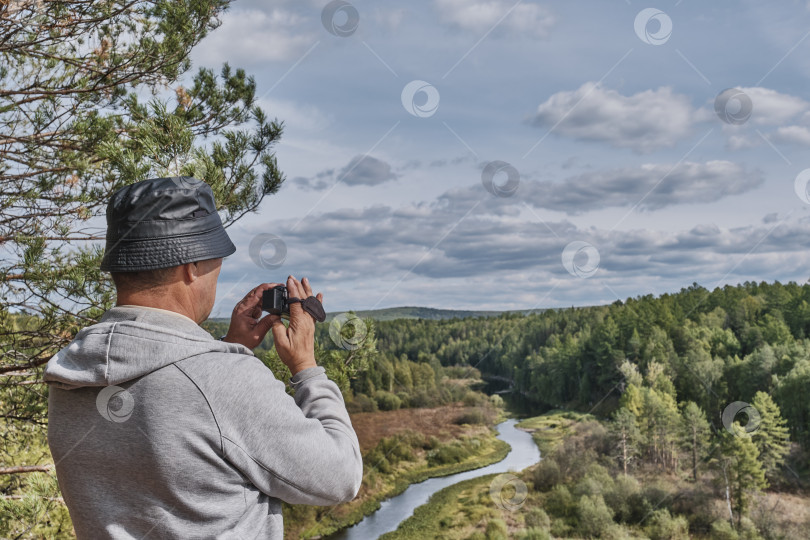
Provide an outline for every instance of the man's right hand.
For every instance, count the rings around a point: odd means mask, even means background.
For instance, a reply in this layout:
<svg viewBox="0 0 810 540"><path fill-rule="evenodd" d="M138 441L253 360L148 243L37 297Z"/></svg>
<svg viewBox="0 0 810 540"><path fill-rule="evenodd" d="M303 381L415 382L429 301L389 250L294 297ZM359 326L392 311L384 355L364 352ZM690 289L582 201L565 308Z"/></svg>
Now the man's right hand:
<svg viewBox="0 0 810 540"><path fill-rule="evenodd" d="M314 351L314 343L315 321L302 307L301 302L290 304L290 316L289 325L285 326L279 315L268 315L274 339L275 347L281 360L290 370L293 375L305 369L316 366ZM286 284L288 297L304 299L310 296L315 296L321 303L324 296L320 293L313 295L312 289L306 276L300 282L290 275Z"/></svg>

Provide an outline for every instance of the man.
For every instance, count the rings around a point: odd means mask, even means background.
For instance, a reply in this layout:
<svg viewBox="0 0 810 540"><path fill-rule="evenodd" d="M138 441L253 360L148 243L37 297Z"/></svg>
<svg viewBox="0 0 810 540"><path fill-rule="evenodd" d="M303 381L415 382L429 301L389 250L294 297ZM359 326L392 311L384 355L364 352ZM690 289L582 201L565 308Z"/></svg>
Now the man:
<svg viewBox="0 0 810 540"><path fill-rule="evenodd" d="M44 378L50 384L48 437L59 484L79 538L283 538L281 500L296 504L332 505L353 499L362 481L362 461L357 440L339 390L314 360L314 318L298 303L291 304L288 328L276 314L261 318L261 292L278 284L268 282L253 289L234 309L227 335L218 341L198 326L212 311L222 259L235 251L216 211L213 193L207 184L191 178L159 178L133 184L115 192L107 208L107 241L101 268L111 272L117 291L117 304L98 323L81 330L72 343L49 360ZM271 329L280 359L290 368L295 397L287 395L284 386L251 352ZM314 296L309 281L287 278L288 296L303 299Z"/></svg>

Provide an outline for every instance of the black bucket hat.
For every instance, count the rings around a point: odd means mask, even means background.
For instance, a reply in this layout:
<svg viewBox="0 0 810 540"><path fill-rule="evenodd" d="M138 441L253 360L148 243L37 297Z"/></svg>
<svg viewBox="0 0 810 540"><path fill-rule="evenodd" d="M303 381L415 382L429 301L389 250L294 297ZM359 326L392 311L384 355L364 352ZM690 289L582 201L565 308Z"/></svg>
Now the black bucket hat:
<svg viewBox="0 0 810 540"><path fill-rule="evenodd" d="M101 270L113 272L130 272L166 268L203 260L229 256L237 251L226 232L218 215L212 190L206 183L191 177L152 178L123 187L114 193L106 209L107 227L105 253L101 263Z"/></svg>

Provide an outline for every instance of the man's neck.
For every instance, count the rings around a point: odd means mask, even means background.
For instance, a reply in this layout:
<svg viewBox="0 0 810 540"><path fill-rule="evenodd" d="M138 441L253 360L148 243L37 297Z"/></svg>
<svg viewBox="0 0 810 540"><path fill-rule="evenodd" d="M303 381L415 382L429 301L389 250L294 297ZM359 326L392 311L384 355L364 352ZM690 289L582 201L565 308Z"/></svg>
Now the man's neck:
<svg viewBox="0 0 810 540"><path fill-rule="evenodd" d="M185 303L180 301L169 291L165 291L160 294L142 294L137 293L129 294L123 294L119 293L116 304L118 306L136 306L157 309L178 314L183 316L197 323L202 321L196 321L195 314Z"/></svg>
<svg viewBox="0 0 810 540"><path fill-rule="evenodd" d="M162 308L155 307L135 304L122 304L118 303L115 307L131 307L158 311L164 313L182 317L187 320L196 324L198 324L186 315L177 311L170 310Z"/></svg>

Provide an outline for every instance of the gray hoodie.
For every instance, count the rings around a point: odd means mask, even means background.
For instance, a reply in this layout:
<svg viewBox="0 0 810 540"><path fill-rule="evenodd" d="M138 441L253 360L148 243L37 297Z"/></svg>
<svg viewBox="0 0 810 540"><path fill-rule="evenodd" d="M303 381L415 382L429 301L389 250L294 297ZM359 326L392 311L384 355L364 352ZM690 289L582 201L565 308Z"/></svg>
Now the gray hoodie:
<svg viewBox="0 0 810 540"><path fill-rule="evenodd" d="M179 315L134 307L116 307L106 313L100 323L80 330L73 342L50 359L43 378L50 383L48 440L61 490L79 538L283 538L281 500L294 504L331 505L354 499L362 479L362 460L357 439L337 386L327 378L321 366L297 373L290 381L296 390L294 398L285 393L285 387L245 346L218 341L189 319Z"/></svg>

